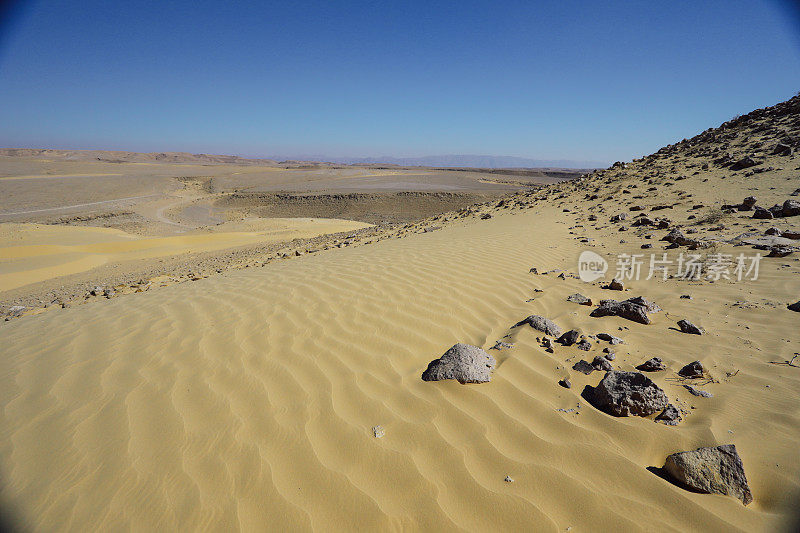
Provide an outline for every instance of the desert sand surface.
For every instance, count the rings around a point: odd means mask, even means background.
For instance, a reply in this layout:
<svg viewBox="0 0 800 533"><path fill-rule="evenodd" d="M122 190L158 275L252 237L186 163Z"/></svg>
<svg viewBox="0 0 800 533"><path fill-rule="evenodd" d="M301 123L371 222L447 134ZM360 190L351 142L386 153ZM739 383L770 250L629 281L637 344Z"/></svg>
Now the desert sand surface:
<svg viewBox="0 0 800 533"><path fill-rule="evenodd" d="M793 357L800 349L799 313L788 308L800 299L799 218L783 202L800 199L796 135L800 130L799 97L770 109L759 110L643 158L566 181L396 226L387 226L313 251L271 253L240 268L138 294L86 299L87 304L57 307L2 323L0 378L0 505L8 519L33 530L280 530L795 531L800 490L800 366ZM646 373L681 414L676 427L654 422L655 415L615 417L596 407L593 393L605 371L576 372L574 364L595 359L627 372L653 357L661 358L666 370ZM734 497L690 491L672 482L661 469L671 453L734 443L754 498L747 506ZM707 268L714 254L750 255L762 253L757 279L671 276L623 280L623 290L606 289L619 254L699 255ZM425 367L457 342L484 348L497 362L488 383L421 380ZM660 305L645 325L617 316L591 317L601 300L638 297ZM554 337L519 322L532 314L549 318L563 331L579 329L588 350L557 344ZM593 250L611 265L606 277L590 282L579 280L579 255ZM123 250L148 240L98 230L93 246ZM738 209L750 195L759 207L783 206L788 216L771 219L752 218L759 209ZM682 378L677 371L694 360L703 364L702 378ZM702 336L682 332L676 324L683 318L703 328ZM231 220L225 231L249 233L248 221ZM71 246L54 235L40 237L39 246ZM683 237L671 247L663 238L677 228ZM566 300L578 292L592 300L591 306ZM623 340L613 345L596 336L602 332ZM686 384L711 393L710 397L692 395Z"/></svg>

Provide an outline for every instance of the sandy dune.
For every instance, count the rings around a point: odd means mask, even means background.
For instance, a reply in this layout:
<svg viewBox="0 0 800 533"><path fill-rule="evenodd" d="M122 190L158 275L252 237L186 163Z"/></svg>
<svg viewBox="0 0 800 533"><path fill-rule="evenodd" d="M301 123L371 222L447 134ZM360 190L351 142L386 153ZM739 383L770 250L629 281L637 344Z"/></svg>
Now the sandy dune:
<svg viewBox="0 0 800 533"><path fill-rule="evenodd" d="M161 237L141 237L110 228L29 224L0 224L0 292L80 272L85 272L104 264L153 259L161 257L226 249L237 246L292 241L332 233L354 231L371 225L354 221L326 219L292 218L288 219L258 219L226 224L212 232L186 233L179 236Z"/></svg>
<svg viewBox="0 0 800 533"><path fill-rule="evenodd" d="M775 145L799 125L800 96L774 114L755 113L651 156L576 180L384 231L359 245L288 258L281 255L248 268L156 290L52 310L2 323L0 366L0 508L8 519L33 530L117 531L233 530L708 531L795 531L800 497L800 366L786 364L800 349L799 314L786 307L800 299L800 264L795 255L762 258L757 279L625 279L625 292L602 288L612 275L588 284L577 277L579 253L592 250L611 262L620 254L667 254L672 259L690 251L686 244L667 251L663 237L676 226L695 239L706 263L710 254L755 254L734 238L743 233L763 236L771 225L788 234L799 233L800 216L762 220L730 206L753 194L762 207L785 201L799 188L796 156ZM682 423L671 428L644 417L611 417L583 399L604 373L580 374L572 366L614 349L613 368L628 371L651 357L661 357L668 369L648 375L684 413ZM669 453L735 443L755 500L746 506L733 497L687 491L658 473ZM429 363L458 341L488 349L498 362L490 383L425 382L419 378ZM558 345L549 353L534 328L511 326L532 313L550 318L565 331L577 327L588 337L589 351ZM662 306L648 326L617 317L590 317L599 300L641 296ZM159 253L163 240L130 239L112 231L97 231L92 244L74 244L97 253ZM16 253L22 262L65 253L72 243L56 230ZM702 383L680 379L676 371L698 359L708 371ZM226 222L222 229L232 235L254 231L247 220ZM684 334L675 326L683 318L703 327L705 335ZM670 228L632 221L644 212L652 219L668 216ZM625 342L612 347L595 337L599 332L618 336ZM753 164L737 170L728 162L752 153ZM575 292L592 298L594 307L566 301ZM685 385L692 382L714 396L694 397ZM573 382L569 389L557 385L566 376ZM190 246L180 238L165 247ZM501 338L510 348L491 350ZM379 424L386 435L373 436Z"/></svg>
<svg viewBox="0 0 800 533"><path fill-rule="evenodd" d="M585 308L564 301L577 290L599 299L604 291L576 280L527 274L528 269L570 268L581 247L568 235L568 217L554 209L502 216L362 248L331 251L148 294L14 322L6 326L0 400L5 407L2 423L3 501L37 529L113 529L130 526L146 530L260 528L280 522L282 528L352 529L356 528L495 529L580 530L659 530L753 531L773 529L799 486L795 441L800 431L799 373L793 368L768 365L799 340L791 312L757 314L728 305L754 289L737 284L692 286L693 302L680 301L672 284L647 284L647 294L669 310L645 328L617 318L592 319ZM699 407L678 430L641 419L615 419L590 407L574 392L597 379L573 373L573 391L555 386L571 353L545 354L532 330L514 330L514 347L495 353L500 365L491 384L423 383L418 376L428 362L458 340L489 348L519 319L533 312L549 316L565 327L616 332L627 341L618 353L617 366L629 369L651 355L662 356L671 369L700 356L721 381L702 404L664 376L654 377L669 393ZM735 499L685 492L646 470L674 451L727 442L738 445L757 501L746 508ZM766 266L757 288L759 298L778 299L788 289L779 268ZM701 339L669 330L672 317L689 313L713 334ZM387 430L384 439L374 439L370 429L379 423ZM764 328L785 332L780 336L751 334ZM536 287L545 292L528 304ZM579 414L557 412L580 406Z"/></svg>

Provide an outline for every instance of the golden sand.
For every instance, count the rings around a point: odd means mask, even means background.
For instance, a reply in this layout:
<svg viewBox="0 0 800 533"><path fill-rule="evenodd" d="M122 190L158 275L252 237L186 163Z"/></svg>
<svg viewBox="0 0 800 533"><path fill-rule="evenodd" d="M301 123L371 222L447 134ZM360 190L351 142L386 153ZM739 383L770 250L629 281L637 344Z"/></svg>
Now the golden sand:
<svg viewBox="0 0 800 533"><path fill-rule="evenodd" d="M647 327L617 318L589 318L589 308L566 302L566 297L578 291L597 301L610 292L574 279L528 273L529 268L573 270L583 245L568 232L574 220L554 206L470 220L437 231L362 247L328 251L137 295L12 321L4 326L0 375L0 465L3 507L34 530L114 531L353 530L696 531L774 531L784 523L789 503L798 493L800 474L796 443L800 437L800 371L771 363L799 344L796 316L790 312L755 312L732 302L781 302L800 288L775 262L763 264L759 282L680 285L676 282L640 282L628 296L642 294L664 307ZM655 355L663 358L670 371L651 376L669 395L697 408L678 428L640 418L614 418L591 407L578 395L600 378L564 370L585 353L563 348L546 354L532 328L508 328L532 312L552 318L562 327L623 336L614 367L626 370ZM683 491L647 470L675 451L735 442L756 500L746 507L734 498ZM491 352L499 361L491 382L479 385L420 381L427 363L458 341L488 348L509 332L513 348ZM695 398L672 380L675 369L700 358L719 383L707 386L714 398ZM685 335L671 329L678 318L689 318L707 329L706 336ZM599 251L620 238L612 231L592 248ZM126 250L130 241L92 244ZM571 373L572 390L555 385ZM372 436L376 424L386 429L382 439ZM685 290L694 300L678 299Z"/></svg>

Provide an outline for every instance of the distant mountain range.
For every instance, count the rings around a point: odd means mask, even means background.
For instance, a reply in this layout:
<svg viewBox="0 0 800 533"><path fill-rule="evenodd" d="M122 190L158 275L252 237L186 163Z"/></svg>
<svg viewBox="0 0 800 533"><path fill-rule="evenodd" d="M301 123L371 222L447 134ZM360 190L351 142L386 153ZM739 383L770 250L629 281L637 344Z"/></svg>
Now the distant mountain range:
<svg viewBox="0 0 800 533"><path fill-rule="evenodd" d="M357 158L353 157L333 157L322 155L298 155L296 156L271 156L267 158L279 161L290 160L327 162L341 164L362 164L367 165L386 164L402 166L455 167L500 168L604 168L609 164L597 161L555 160L543 160L509 156L473 155L438 155L418 157L393 157L389 156Z"/></svg>

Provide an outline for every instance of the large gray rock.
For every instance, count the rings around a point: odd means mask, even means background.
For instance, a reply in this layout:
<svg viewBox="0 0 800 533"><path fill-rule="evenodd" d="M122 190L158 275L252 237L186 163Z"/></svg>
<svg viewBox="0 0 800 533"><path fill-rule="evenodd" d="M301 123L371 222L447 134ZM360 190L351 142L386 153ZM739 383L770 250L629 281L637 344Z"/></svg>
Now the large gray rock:
<svg viewBox="0 0 800 533"><path fill-rule="evenodd" d="M664 471L676 481L693 489L705 493L713 493L732 496L740 500L746 505L752 502L753 498L744 472L743 465L734 445L730 444L721 446L700 448L696 450L677 453L668 456L664 466Z"/></svg>
<svg viewBox="0 0 800 533"><path fill-rule="evenodd" d="M657 357L654 357L635 367L639 370L649 372L662 371L666 369L666 367L661 358Z"/></svg>
<svg viewBox="0 0 800 533"><path fill-rule="evenodd" d="M495 359L481 348L463 343L458 343L451 347L438 359L431 361L422 375L422 381L435 381L449 379L455 379L461 383L481 383L490 381L492 371L496 364Z"/></svg>
<svg viewBox="0 0 800 533"><path fill-rule="evenodd" d="M593 317L618 316L643 324L651 324L647 313L657 312L661 310L656 304L648 301L641 297L636 297L624 301L608 300L601 300L599 306L589 314Z"/></svg>
<svg viewBox="0 0 800 533"><path fill-rule="evenodd" d="M647 416L665 409L669 402L665 392L646 376L638 372L612 371L607 372L594 391L593 398L594 405L600 409L616 416Z"/></svg>
<svg viewBox="0 0 800 533"><path fill-rule="evenodd" d="M527 324L537 330L552 336L557 337L561 336L561 330L553 321L544 317L537 315L530 315L513 326L516 327Z"/></svg>

